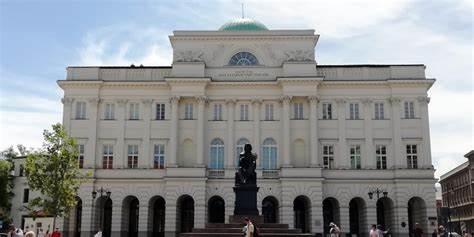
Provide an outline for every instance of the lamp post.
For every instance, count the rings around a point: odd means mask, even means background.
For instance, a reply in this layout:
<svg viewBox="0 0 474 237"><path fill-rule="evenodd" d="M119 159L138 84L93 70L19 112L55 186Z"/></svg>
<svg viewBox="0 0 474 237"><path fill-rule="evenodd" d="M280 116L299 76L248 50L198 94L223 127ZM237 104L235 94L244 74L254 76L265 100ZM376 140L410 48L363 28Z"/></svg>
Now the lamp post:
<svg viewBox="0 0 474 237"><path fill-rule="evenodd" d="M107 199L110 198L111 194L111 191L102 187L101 188L97 190L95 189L94 188L91 194L94 201L98 194L99 194L98 198L105 197L106 195ZM103 230L102 222L103 216L103 206L100 205L99 216L99 228L102 232Z"/></svg>
<svg viewBox="0 0 474 237"><path fill-rule="evenodd" d="M382 189L377 188L375 189L369 189L369 192L368 193L369 199L373 199L373 195L375 194L377 195L377 199L376 200L380 199L380 194L383 194L383 197L387 197L388 196L388 192L387 191Z"/></svg>

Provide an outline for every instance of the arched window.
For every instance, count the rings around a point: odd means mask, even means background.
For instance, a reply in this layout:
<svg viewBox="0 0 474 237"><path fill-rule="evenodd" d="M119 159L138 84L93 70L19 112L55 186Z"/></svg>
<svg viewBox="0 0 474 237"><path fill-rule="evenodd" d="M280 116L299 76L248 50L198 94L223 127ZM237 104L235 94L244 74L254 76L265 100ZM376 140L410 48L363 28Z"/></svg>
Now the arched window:
<svg viewBox="0 0 474 237"><path fill-rule="evenodd" d="M262 168L264 169L268 169L272 170L273 169L277 169L277 145L273 138L266 138L263 143L262 150Z"/></svg>
<svg viewBox="0 0 474 237"><path fill-rule="evenodd" d="M236 148L237 152L236 153L235 166L237 167L239 166L239 162L240 154L241 153L245 150L244 149L245 144L250 143L248 139L244 138L242 138L238 140Z"/></svg>
<svg viewBox="0 0 474 237"><path fill-rule="evenodd" d="M217 138L216 138L211 141L210 150L210 167L208 168L215 169L223 169L224 167L224 144L222 140Z"/></svg>
<svg viewBox="0 0 474 237"><path fill-rule="evenodd" d="M232 56L230 60L229 61L229 65L236 66L250 66L259 65L259 63L256 57L252 54L248 52L239 52Z"/></svg>

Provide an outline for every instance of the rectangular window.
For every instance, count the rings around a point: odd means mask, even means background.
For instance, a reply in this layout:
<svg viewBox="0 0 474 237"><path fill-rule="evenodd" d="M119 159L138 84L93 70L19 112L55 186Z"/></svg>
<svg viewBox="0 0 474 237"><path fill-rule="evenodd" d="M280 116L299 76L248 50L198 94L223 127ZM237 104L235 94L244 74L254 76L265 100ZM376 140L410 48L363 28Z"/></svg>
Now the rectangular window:
<svg viewBox="0 0 474 237"><path fill-rule="evenodd" d="M357 103L351 103L349 104L350 114L350 119L352 120L356 120L360 119L359 114L359 104Z"/></svg>
<svg viewBox="0 0 474 237"><path fill-rule="evenodd" d="M249 107L248 104L241 104L240 107L240 120L243 121L247 121L249 120L248 111Z"/></svg>
<svg viewBox="0 0 474 237"><path fill-rule="evenodd" d="M86 102L76 102L76 114L75 119L86 119Z"/></svg>
<svg viewBox="0 0 474 237"><path fill-rule="evenodd" d="M164 169L165 165L165 148L164 144L156 144L154 147L154 168L157 169Z"/></svg>
<svg viewBox="0 0 474 237"><path fill-rule="evenodd" d="M351 170L352 169L361 169L361 154L360 145L351 145L350 150Z"/></svg>
<svg viewBox="0 0 474 237"><path fill-rule="evenodd" d="M334 167L334 146L332 145L324 145L323 148L323 168L326 169L333 169Z"/></svg>
<svg viewBox="0 0 474 237"><path fill-rule="evenodd" d="M377 120L383 120L384 118L384 103L374 103L374 108L375 114L374 118Z"/></svg>
<svg viewBox="0 0 474 237"><path fill-rule="evenodd" d="M387 150L385 145L376 145L376 163L377 169L387 169Z"/></svg>
<svg viewBox="0 0 474 237"><path fill-rule="evenodd" d="M25 165L21 164L19 166L19 175L21 178L24 174L24 166Z"/></svg>
<svg viewBox="0 0 474 237"><path fill-rule="evenodd" d="M137 168L138 166L138 145L128 145L128 168Z"/></svg>
<svg viewBox="0 0 474 237"><path fill-rule="evenodd" d="M328 103L324 103L322 104L323 112L323 119L326 120L331 120L332 118L332 104Z"/></svg>
<svg viewBox="0 0 474 237"><path fill-rule="evenodd" d="M214 104L213 116L213 120L218 121L222 120L222 104Z"/></svg>
<svg viewBox="0 0 474 237"><path fill-rule="evenodd" d="M265 120L270 121L274 120L274 105L272 104L265 104Z"/></svg>
<svg viewBox="0 0 474 237"><path fill-rule="evenodd" d="M294 110L294 119L297 120L302 120L303 118L303 103L295 103L293 104Z"/></svg>
<svg viewBox="0 0 474 237"><path fill-rule="evenodd" d="M105 103L104 118L106 120L113 120L115 119L114 115L115 117L115 105L111 103L107 103L106 105Z"/></svg>
<svg viewBox="0 0 474 237"><path fill-rule="evenodd" d="M411 102L407 101L405 102L404 103L404 109L405 119L413 119L415 118L414 107L414 102Z"/></svg>
<svg viewBox="0 0 474 237"><path fill-rule="evenodd" d="M28 203L29 201L29 190L27 187L25 190L24 188L23 199L23 203Z"/></svg>
<svg viewBox="0 0 474 237"><path fill-rule="evenodd" d="M407 167L410 169L416 169L418 168L418 164L417 159L418 158L417 151L417 145L406 145L406 151L407 163Z"/></svg>
<svg viewBox="0 0 474 237"><path fill-rule="evenodd" d="M132 120L138 120L139 118L139 103L130 103L129 110L129 119Z"/></svg>
<svg viewBox="0 0 474 237"><path fill-rule="evenodd" d="M84 144L79 144L78 147L78 160L79 168L83 168L84 160L84 154L85 150L84 148Z"/></svg>
<svg viewBox="0 0 474 237"><path fill-rule="evenodd" d="M185 112L184 119L187 120L192 120L193 118L193 104L191 103L186 103L185 106Z"/></svg>
<svg viewBox="0 0 474 237"><path fill-rule="evenodd" d="M165 120L165 104L156 104L156 120Z"/></svg>
<svg viewBox="0 0 474 237"><path fill-rule="evenodd" d="M113 145L107 144L108 145L103 145L103 169L112 169L113 167Z"/></svg>

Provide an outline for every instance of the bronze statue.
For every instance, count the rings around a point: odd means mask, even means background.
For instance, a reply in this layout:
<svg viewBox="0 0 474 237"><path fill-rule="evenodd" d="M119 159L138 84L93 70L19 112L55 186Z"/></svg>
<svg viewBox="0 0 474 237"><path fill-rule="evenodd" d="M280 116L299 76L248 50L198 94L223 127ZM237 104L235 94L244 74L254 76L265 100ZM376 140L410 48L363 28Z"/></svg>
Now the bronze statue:
<svg viewBox="0 0 474 237"><path fill-rule="evenodd" d="M256 185L256 171L255 173L256 165L257 155L251 152L252 148L251 144L245 144L244 148L244 152L242 152L239 156L239 168L235 176L235 186L252 185Z"/></svg>

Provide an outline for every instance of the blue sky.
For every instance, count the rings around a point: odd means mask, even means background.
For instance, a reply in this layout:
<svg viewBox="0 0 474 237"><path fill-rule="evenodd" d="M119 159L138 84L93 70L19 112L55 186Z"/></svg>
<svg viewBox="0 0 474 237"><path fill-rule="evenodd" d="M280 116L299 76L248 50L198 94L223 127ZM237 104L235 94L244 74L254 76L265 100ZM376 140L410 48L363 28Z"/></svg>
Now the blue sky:
<svg viewBox="0 0 474 237"><path fill-rule="evenodd" d="M271 29L315 29L321 36L316 49L317 62L321 64L412 63L424 63L427 67L427 77L438 79L431 92L430 112L433 162L438 176L464 161L463 155L473 148L473 42L473 6L469 0L451 1L374 1L370 0L334 1L184 1L75 0L14 1L0 0L0 150L18 143L37 148L42 144L42 130L61 120L62 107L60 100L62 93L56 84L56 80L65 78L65 68L70 65L128 65L132 63L148 65L170 65L172 54L167 36L174 30L214 30L230 19L241 16L240 3L245 2L245 16L261 21Z"/></svg>

